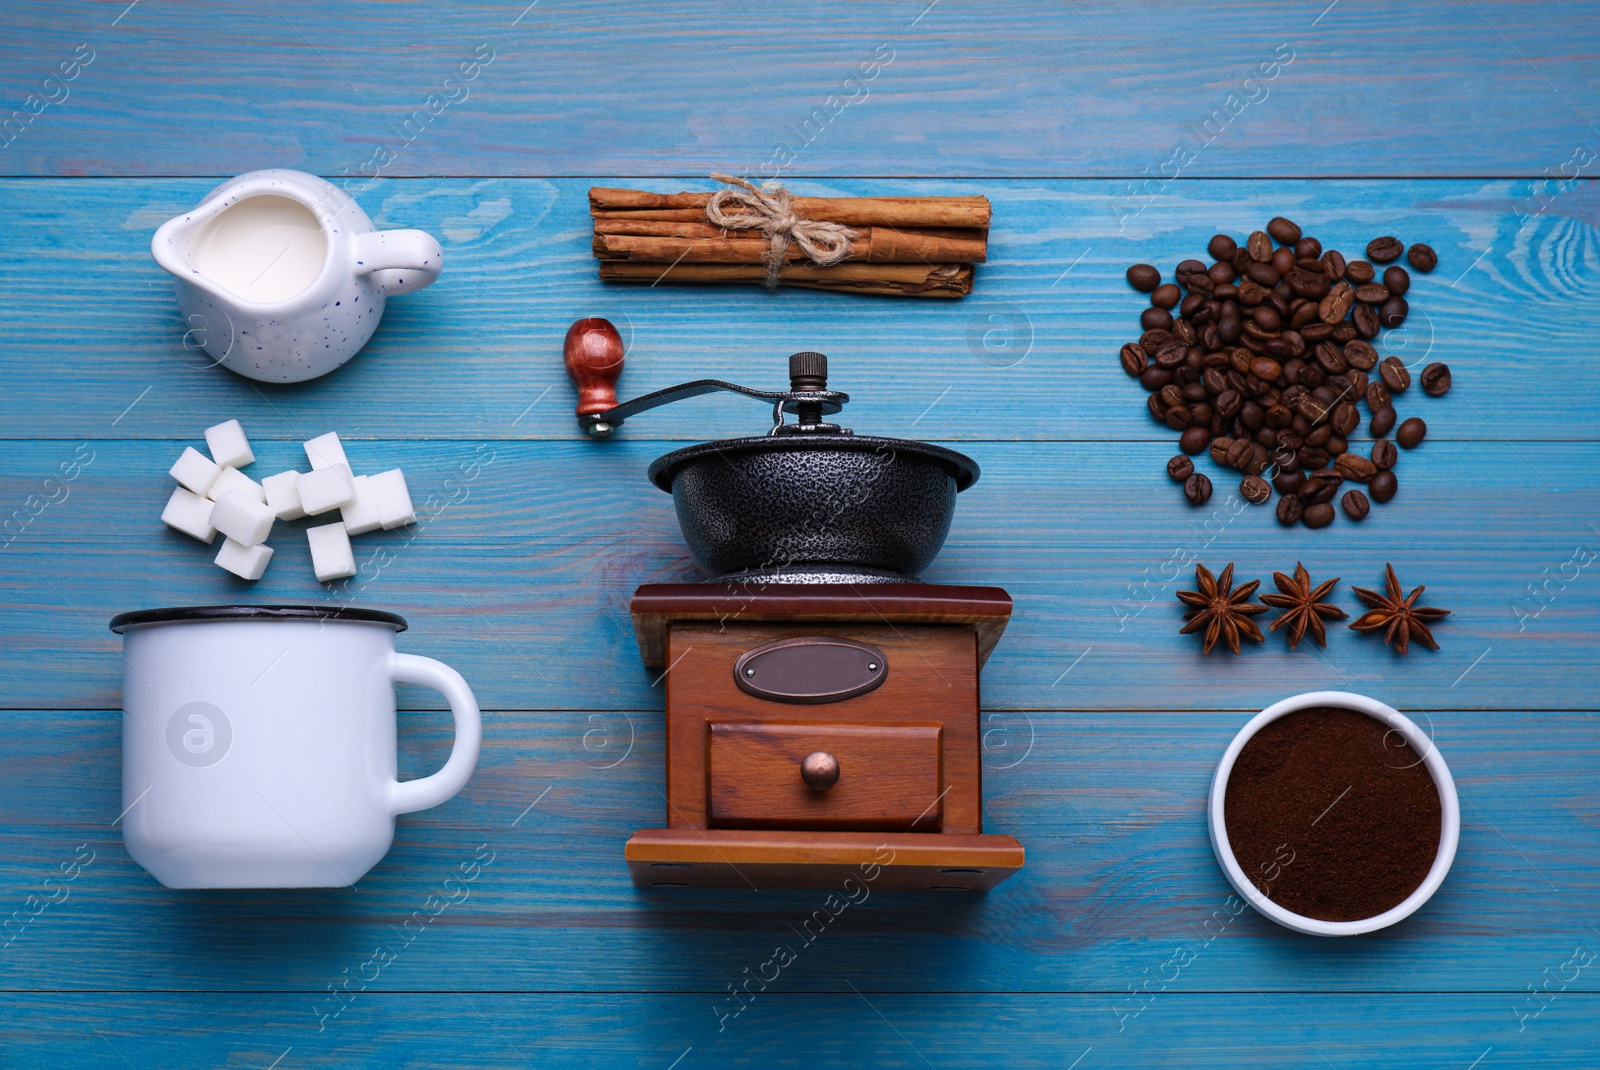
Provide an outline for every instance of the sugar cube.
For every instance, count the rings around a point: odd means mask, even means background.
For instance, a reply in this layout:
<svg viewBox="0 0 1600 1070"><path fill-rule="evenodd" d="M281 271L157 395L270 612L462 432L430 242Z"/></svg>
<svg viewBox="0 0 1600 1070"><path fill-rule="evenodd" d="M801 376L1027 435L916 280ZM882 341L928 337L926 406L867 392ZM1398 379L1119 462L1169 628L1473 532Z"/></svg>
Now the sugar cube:
<svg viewBox="0 0 1600 1070"><path fill-rule="evenodd" d="M210 518L211 525L230 539L251 548L265 541L270 532L276 517L269 506L242 492L230 491L221 496L214 504Z"/></svg>
<svg viewBox="0 0 1600 1070"><path fill-rule="evenodd" d="M184 452L171 468L168 473L183 486L197 495L205 495L220 473L220 466L192 447L187 447Z"/></svg>
<svg viewBox="0 0 1600 1070"><path fill-rule="evenodd" d="M368 477L368 490L375 503L374 507L384 530L390 530L414 523L416 518L410 494L402 470L394 469Z"/></svg>
<svg viewBox="0 0 1600 1070"><path fill-rule="evenodd" d="M344 526L348 535L358 535L377 530L383 525L375 507L376 503L371 490L369 476L355 476L354 481L355 496L352 502L342 507L341 513Z"/></svg>
<svg viewBox="0 0 1600 1070"><path fill-rule="evenodd" d="M230 538L226 538L215 559L215 563L219 566L243 579L255 581L261 578L274 552L272 548L263 543L253 546L246 546Z"/></svg>
<svg viewBox="0 0 1600 1070"><path fill-rule="evenodd" d="M254 462L254 455L238 420L233 419L206 429L205 436L212 459L219 466L239 468Z"/></svg>
<svg viewBox="0 0 1600 1070"><path fill-rule="evenodd" d="M348 504L354 499L354 478L347 464L339 463L326 467L318 468L310 473L298 474L297 489L303 511L308 515L315 516Z"/></svg>
<svg viewBox="0 0 1600 1070"><path fill-rule="evenodd" d="M316 578L322 582L355 576L356 570L353 553L347 532L342 522L307 528L307 536Z"/></svg>
<svg viewBox="0 0 1600 1070"><path fill-rule="evenodd" d="M267 477L261 483L268 507L272 509L278 519L286 521L300 519L306 515L301 505L297 484L300 473L291 470Z"/></svg>
<svg viewBox="0 0 1600 1070"><path fill-rule="evenodd" d="M219 499L222 495L231 491L242 492L260 502L265 502L265 494L262 486L233 467L223 467L215 480L205 494L214 501Z"/></svg>
<svg viewBox="0 0 1600 1070"><path fill-rule="evenodd" d="M313 471L342 464L348 466L348 461L337 432L331 432L303 443Z"/></svg>
<svg viewBox="0 0 1600 1070"><path fill-rule="evenodd" d="M174 529L208 544L213 541L217 532L210 522L210 516L213 506L211 501L182 487L177 487L173 492L161 516L162 521Z"/></svg>

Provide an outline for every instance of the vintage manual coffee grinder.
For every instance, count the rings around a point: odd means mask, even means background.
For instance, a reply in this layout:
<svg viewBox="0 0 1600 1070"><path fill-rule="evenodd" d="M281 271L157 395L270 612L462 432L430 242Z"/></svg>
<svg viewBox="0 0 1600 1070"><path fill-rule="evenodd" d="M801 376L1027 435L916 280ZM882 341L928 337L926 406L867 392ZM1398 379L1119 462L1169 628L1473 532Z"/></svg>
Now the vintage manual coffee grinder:
<svg viewBox="0 0 1600 1070"><path fill-rule="evenodd" d="M710 392L729 391L773 404L773 427L767 435L698 444L659 457L647 471L655 486L672 494L687 543L714 580L697 584L654 584L638 587L630 607L644 664L666 672L667 827L637 831L624 851L634 881L641 886L836 887L850 875L880 888L986 891L1022 867L1025 851L1013 836L983 834L978 673L1010 619L1011 598L1000 588L924 584L915 579L946 539L957 495L978 479L977 464L960 453L923 442L858 435L822 419L839 412L849 396L827 389L827 360L821 353L792 355L789 391L761 391L716 380L697 380L618 404L614 388L624 366L621 338L603 318L576 321L567 334L564 362L579 392L578 420L589 434L602 437L642 411Z"/></svg>

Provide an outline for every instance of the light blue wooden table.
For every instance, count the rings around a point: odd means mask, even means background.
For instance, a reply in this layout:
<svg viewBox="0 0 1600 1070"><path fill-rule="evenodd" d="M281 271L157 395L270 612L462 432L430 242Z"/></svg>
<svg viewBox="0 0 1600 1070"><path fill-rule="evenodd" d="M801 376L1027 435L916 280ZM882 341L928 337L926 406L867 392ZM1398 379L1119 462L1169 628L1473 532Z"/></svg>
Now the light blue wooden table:
<svg viewBox="0 0 1600 1070"><path fill-rule="evenodd" d="M1591 3L1117 5L1077 0L992 7L959 0L858 5L325 4L7 3L0 46L0 513L14 519L0 552L0 916L15 919L0 951L0 1066L9 1067L1181 1067L1591 1067L1600 1059L1600 965L1564 966L1600 949L1600 743L1595 662L1600 633L1600 231L1600 8ZM639 582L696 578L666 498L643 480L647 461L679 443L757 430L762 411L714 398L654 414L603 446L579 440L557 354L568 322L607 315L631 336L629 394L704 375L771 385L797 348L830 353L856 428L955 443L984 466L929 580L1006 586L1017 616L984 674L987 827L1025 842L1027 869L985 898L879 895L846 913L738 1017L718 1023L723 1000L817 904L811 892L640 894L626 878L622 840L661 819L661 693L638 663L625 603ZM272 894L170 893L127 858L118 833L121 660L105 621L123 609L239 600L365 603L411 618L400 647L458 665L486 708L482 764L451 803L401 820L393 852L353 890ZM1174 448L1116 362L1143 302L1121 279L1127 263L1195 256L1216 229L1241 235L1281 212L1346 251L1383 232L1436 246L1441 267L1413 284L1411 319L1385 349L1451 363L1457 386L1446 399L1404 398L1432 433L1400 466L1401 494L1363 525L1283 532L1265 511L1227 507L1228 482L1205 510L1190 510L1160 472ZM1427 725L1458 778L1464 829L1450 880L1417 917L1374 937L1322 942L1229 909L1202 816L1211 767L1249 713L1293 692L1328 687L1371 693ZM263 388L187 353L169 282L147 255L151 231L228 175L271 165L347 179L380 226L428 228L445 244L447 271L432 289L394 302L372 345L342 372L296 388ZM749 289L602 288L588 250L587 186L706 189L705 173L767 169L804 194L982 192L995 202L991 255L969 300L919 303ZM236 583L158 521L171 462L209 423L241 419L268 473L296 463L301 439L338 429L359 471L401 465L425 514L418 528L359 539L363 576L329 592L312 581L303 541L288 536L260 585ZM1324 651L1266 646L1206 661L1177 631L1181 555L1263 578L1302 559L1314 574L1377 587L1385 560L1455 614L1408 660L1342 630ZM449 744L435 695L407 689L402 772L436 768ZM400 928L474 852L493 854L469 892L406 942ZM74 860L92 859L63 890L42 883Z"/></svg>

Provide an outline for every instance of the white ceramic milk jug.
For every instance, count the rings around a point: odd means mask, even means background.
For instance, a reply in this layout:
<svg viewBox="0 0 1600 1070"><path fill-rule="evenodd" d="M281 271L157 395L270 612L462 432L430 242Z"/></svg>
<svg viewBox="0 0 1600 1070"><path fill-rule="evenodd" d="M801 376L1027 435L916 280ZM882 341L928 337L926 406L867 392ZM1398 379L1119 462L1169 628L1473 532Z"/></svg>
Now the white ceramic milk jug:
<svg viewBox="0 0 1600 1070"><path fill-rule="evenodd" d="M242 174L213 190L199 206L162 224L151 241L156 263L175 277L178 302L187 328L184 342L198 344L214 361L246 377L269 382L296 382L316 378L344 364L363 347L379 324L387 297L431 285L442 269L442 251L436 239L420 230L379 231L348 194L317 176L286 169L269 169Z"/></svg>
<svg viewBox="0 0 1600 1070"><path fill-rule="evenodd" d="M169 888L339 887L352 884L382 859L392 843L396 815L433 807L453 797L468 782L477 762L481 737L480 711L462 676L439 661L394 651L394 635L406 627L403 617L375 610L301 606L215 606L129 612L112 619L111 630L124 634L123 837L131 857ZM443 693L454 715L455 737L449 758L438 772L415 780L397 780L396 682L421 684Z"/></svg>

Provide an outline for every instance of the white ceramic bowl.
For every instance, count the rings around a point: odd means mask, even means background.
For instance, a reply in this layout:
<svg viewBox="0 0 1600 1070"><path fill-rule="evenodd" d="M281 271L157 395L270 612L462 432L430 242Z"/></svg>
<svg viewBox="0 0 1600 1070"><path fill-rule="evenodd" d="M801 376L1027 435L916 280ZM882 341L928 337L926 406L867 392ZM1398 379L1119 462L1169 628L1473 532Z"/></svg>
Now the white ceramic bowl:
<svg viewBox="0 0 1600 1070"><path fill-rule="evenodd" d="M1358 694L1335 691L1318 691L1292 696L1270 706L1250 720L1233 739L1216 768L1210 792L1208 820L1210 838L1217 860L1232 887L1261 914L1293 931L1322 936L1347 936L1371 932L1395 924L1418 910L1442 884L1452 864L1458 844L1460 821L1458 799L1452 776L1433 741L1416 724L1386 704ZM1441 835L1435 860L1424 881L1403 902L1376 916L1349 922L1324 921L1292 913L1263 895L1242 870L1227 839L1224 806L1227 784L1239 752L1264 726L1288 714L1313 707L1338 707L1364 713L1389 725L1419 753L1438 790L1441 804Z"/></svg>

